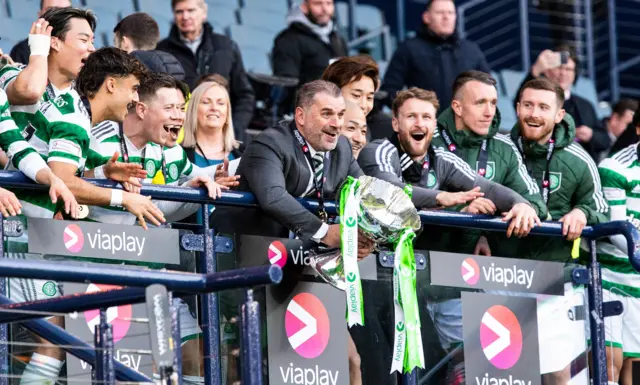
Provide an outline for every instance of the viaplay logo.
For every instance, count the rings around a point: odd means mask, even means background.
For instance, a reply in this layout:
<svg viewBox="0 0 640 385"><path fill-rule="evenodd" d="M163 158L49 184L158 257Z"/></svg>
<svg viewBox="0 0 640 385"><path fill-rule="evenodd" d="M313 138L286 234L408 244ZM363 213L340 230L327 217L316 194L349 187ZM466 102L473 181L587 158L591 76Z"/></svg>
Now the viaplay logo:
<svg viewBox="0 0 640 385"><path fill-rule="evenodd" d="M268 259L271 264L275 264L282 268L286 265L288 256L286 247L284 245L281 241L275 241L270 244L268 251Z"/></svg>
<svg viewBox="0 0 640 385"><path fill-rule="evenodd" d="M74 224L70 224L65 228L63 237L63 241L65 246L69 251L73 253L77 253L81 251L84 245L84 235L79 226Z"/></svg>
<svg viewBox="0 0 640 385"><path fill-rule="evenodd" d="M494 305L485 312L482 318L480 328L480 340L483 351L486 357L492 365L499 369L505 370L509 369L515 365L519 359L522 351L522 329L514 313L508 307L501 305Z"/></svg>
<svg viewBox="0 0 640 385"><path fill-rule="evenodd" d="M126 336L131 324L132 312L132 304L115 307L111 307L107 309L107 322L113 326L113 335L114 343L116 343ZM92 333L95 333L95 326L100 323L100 314L99 310L84 311L85 319L89 328ZM119 286L90 284L85 293L90 293L102 291L106 291L120 288Z"/></svg>
<svg viewBox="0 0 640 385"><path fill-rule="evenodd" d="M471 285L475 285L478 281L480 277L480 270L479 266L475 260L471 258L467 258L462 262L461 267L461 274L463 279L467 284Z"/></svg>
<svg viewBox="0 0 640 385"><path fill-rule="evenodd" d="M322 302L315 296L309 293L300 293L293 298L287 307L285 318L285 328L289 343L294 350L301 356L308 359L316 358L321 355L327 346L330 336L330 323L328 314Z"/></svg>

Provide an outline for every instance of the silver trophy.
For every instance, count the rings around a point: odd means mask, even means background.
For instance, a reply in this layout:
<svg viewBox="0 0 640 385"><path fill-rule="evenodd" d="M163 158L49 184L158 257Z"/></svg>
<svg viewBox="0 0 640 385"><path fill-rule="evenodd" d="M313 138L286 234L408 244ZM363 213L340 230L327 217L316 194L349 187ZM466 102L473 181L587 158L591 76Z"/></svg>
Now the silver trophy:
<svg viewBox="0 0 640 385"><path fill-rule="evenodd" d="M421 227L421 221L410 197L400 188L386 181L368 176L362 176L357 180L361 183L356 191L360 204L358 212L358 224L360 232L378 244L393 243L404 229L411 228L416 233ZM310 263L320 277L333 286L344 291L346 287L346 283L342 256L340 248L321 251L310 251Z"/></svg>

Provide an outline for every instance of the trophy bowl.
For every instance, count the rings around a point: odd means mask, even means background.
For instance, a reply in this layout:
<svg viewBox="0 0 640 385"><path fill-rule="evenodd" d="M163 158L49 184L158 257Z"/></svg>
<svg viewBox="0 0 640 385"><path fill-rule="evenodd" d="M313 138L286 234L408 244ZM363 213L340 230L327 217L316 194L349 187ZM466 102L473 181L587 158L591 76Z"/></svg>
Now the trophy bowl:
<svg viewBox="0 0 640 385"><path fill-rule="evenodd" d="M409 195L400 188L386 181L368 176L358 177L359 185L355 192L359 202L358 213L358 225L361 235L365 235L378 244L393 243L404 229L411 228L415 233L421 229L421 221ZM342 255L340 249L321 250L310 251L310 259L311 265L320 277L333 286L341 290L345 290L346 284Z"/></svg>

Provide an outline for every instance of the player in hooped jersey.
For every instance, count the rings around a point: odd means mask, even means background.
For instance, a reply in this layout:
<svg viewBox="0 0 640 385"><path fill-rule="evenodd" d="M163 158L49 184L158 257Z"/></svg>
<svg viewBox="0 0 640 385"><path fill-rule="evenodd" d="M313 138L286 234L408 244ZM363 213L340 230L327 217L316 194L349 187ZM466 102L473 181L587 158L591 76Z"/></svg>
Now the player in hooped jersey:
<svg viewBox="0 0 640 385"><path fill-rule="evenodd" d="M619 234L607 240L602 240L597 243L598 258L602 268L603 297L605 301L617 300L622 302L624 310L623 315L607 318L605 325L605 335L607 351L608 373L610 383L621 383L628 384L635 383L632 377L632 364L640 358L640 276L629 263L626 239ZM598 164L604 193L611 210L611 220L627 220L640 230L640 143L634 143ZM637 132L640 127L640 113L636 112L633 122Z"/></svg>
<svg viewBox="0 0 640 385"><path fill-rule="evenodd" d="M95 16L91 11L70 7L61 8L54 7L49 9L32 25L29 35L30 56L28 65L12 66L6 66L0 69L0 87L6 91L11 109L12 116L20 130L24 130L37 112L42 104L51 100L71 90L72 86L88 56L95 51L93 43L96 20Z"/></svg>
<svg viewBox="0 0 640 385"><path fill-rule="evenodd" d="M138 100L137 90L140 81L146 74L144 67L133 57L118 49L106 48L94 53L88 58L77 80L76 87L82 95L87 98L91 113L87 109L74 89L42 105L30 123L33 130L27 134L28 140L46 161L51 169L69 188L80 204L98 206L114 206L123 207L136 216L146 229L146 220L158 226L165 220L162 212L151 202L150 198L126 191L98 187L80 178L90 151L92 139L90 135L91 127L105 120L123 121L127 113L127 107ZM57 379L64 355L60 349L45 345L37 348L23 376L23 382L44 383ZM33 280L10 280L10 295L17 300L34 300L59 296L59 290L52 290ZM27 216L53 218L56 208L46 196L32 194L17 194L23 201L23 210ZM108 172L112 179L122 182L138 183L135 178L141 170L141 166L112 162ZM28 253L24 258L43 258ZM56 324L64 322L60 318Z"/></svg>

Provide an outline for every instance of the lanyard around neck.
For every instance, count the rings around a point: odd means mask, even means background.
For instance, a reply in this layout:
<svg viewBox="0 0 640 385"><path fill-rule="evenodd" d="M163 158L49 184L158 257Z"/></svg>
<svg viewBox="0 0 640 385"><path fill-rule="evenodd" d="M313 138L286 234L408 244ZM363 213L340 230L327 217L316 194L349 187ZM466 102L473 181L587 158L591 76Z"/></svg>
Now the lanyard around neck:
<svg viewBox="0 0 640 385"><path fill-rule="evenodd" d="M542 196L545 203L548 207L548 203L550 191L550 163L553 156L554 151L555 147L555 140L554 138L555 130L554 130L548 144L546 159L546 163L544 175L542 177ZM522 135L520 135L517 142L518 148L529 173L534 178L533 171L528 167L523 142Z"/></svg>
<svg viewBox="0 0 640 385"><path fill-rule="evenodd" d="M487 139L484 139L481 144L480 150L477 161L478 161L478 174L484 177L486 174L486 169L488 161L488 144ZM451 137L446 130L439 126L439 131L447 147L450 152L455 153L457 149L457 146L455 142Z"/></svg>
<svg viewBox="0 0 640 385"><path fill-rule="evenodd" d="M324 177L320 179L316 178L316 170L314 166L309 147L305 140L302 136L297 128L293 128L293 132L298 142L301 147L303 153L311 168L312 174L312 179L316 193L316 197L318 201L318 215L323 222L326 222L328 217L325 208L324 198L323 193L324 181Z"/></svg>

